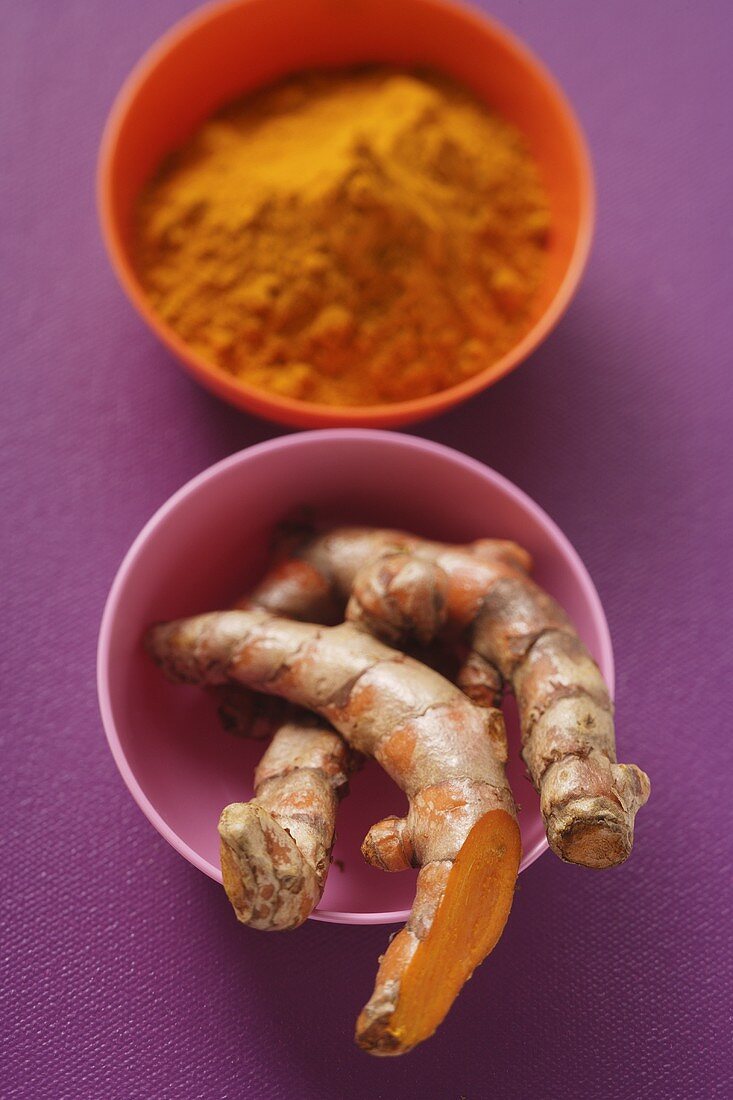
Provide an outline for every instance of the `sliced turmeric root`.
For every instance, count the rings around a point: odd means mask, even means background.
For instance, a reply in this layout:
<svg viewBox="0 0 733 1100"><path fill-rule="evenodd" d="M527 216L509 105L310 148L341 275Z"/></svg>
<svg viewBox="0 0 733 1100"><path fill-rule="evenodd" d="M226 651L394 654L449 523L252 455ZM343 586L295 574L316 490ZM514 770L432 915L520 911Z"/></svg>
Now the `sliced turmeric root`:
<svg viewBox="0 0 733 1100"><path fill-rule="evenodd" d="M262 611L234 611L205 615L152 628L148 636L149 651L171 678L179 681L212 684L235 681L315 711L332 724L352 748L375 758L407 795L409 807L405 818L388 817L371 828L361 851L370 862L387 870L421 866L414 906L406 927L393 941L382 962L374 992L359 1021L358 1042L371 1053L403 1053L435 1030L466 979L496 943L509 913L519 861L520 843L512 794L504 771L505 747L504 724L500 710L476 706L455 685L420 663L388 647L350 623L330 628L275 618ZM244 857L238 866L246 886L253 867L252 831L235 835L224 821L223 837ZM241 901L230 878L227 889L236 907ZM259 908L261 920L271 923L273 914ZM296 904L307 885L305 877L293 900ZM290 848L283 853L283 866L296 854ZM265 871L258 866L258 881L265 881Z"/></svg>
<svg viewBox="0 0 733 1100"><path fill-rule="evenodd" d="M357 1020L356 1041L362 1048L376 1055L401 1055L435 1033L464 984L499 941L510 911L521 855L520 833L515 819L503 809L488 812L474 825L454 861L426 865L419 875L415 906L406 927L395 937L381 961L373 995Z"/></svg>

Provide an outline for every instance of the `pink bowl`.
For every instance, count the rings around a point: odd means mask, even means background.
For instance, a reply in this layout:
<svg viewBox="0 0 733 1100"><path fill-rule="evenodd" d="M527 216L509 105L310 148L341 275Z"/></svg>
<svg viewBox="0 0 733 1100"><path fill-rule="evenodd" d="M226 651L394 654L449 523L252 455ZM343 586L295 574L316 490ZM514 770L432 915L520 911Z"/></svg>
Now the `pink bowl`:
<svg viewBox="0 0 733 1100"><path fill-rule="evenodd" d="M148 623L227 606L255 580L265 564L268 539L274 525L293 510L309 505L324 519L399 527L459 543L484 536L511 537L527 547L535 557L537 578L568 610L613 691L613 655L607 623L595 588L577 553L551 519L519 489L495 472L453 450L415 438L382 431L349 429L302 433L259 444L219 462L183 487L152 517L130 548L112 585L103 616L98 649L98 691L103 722L114 759L134 799L162 836L194 865L219 882L217 819L224 804L252 797L252 771L263 746L231 737L219 728L213 704L203 691L167 684L142 651L141 638ZM386 875L365 865L358 848L369 826L388 813L405 813L404 796L373 762L353 778L350 794L340 808L335 862L316 919L340 923L373 924L405 920L414 895L414 874ZM536 795L522 771L516 715L509 707L510 779L519 805L525 869L547 848Z"/></svg>

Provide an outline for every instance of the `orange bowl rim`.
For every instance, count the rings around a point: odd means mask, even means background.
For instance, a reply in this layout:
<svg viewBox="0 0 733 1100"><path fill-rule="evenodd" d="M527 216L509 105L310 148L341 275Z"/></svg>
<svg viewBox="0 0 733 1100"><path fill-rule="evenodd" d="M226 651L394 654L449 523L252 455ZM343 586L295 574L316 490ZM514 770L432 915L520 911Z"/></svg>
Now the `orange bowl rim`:
<svg viewBox="0 0 733 1100"><path fill-rule="evenodd" d="M124 291L144 321L197 381L226 401L275 422L293 427L389 427L416 422L439 414L486 389L521 364L550 334L570 304L586 265L593 237L596 201L592 164L586 140L569 100L543 62L516 35L493 18L467 4L450 0L418 0L427 7L452 14L472 24L478 35L488 33L504 45L529 69L546 97L553 101L569 140L577 170L580 209L569 266L552 298L530 329L505 355L467 380L432 394L404 401L366 406L339 406L308 402L272 394L228 375L188 346L152 309L126 255L123 239L113 212L113 174L117 143L127 112L152 72L177 44L228 10L245 7L260 0L213 0L178 20L147 49L128 75L115 98L103 130L97 166L96 187L97 205L103 240L114 271Z"/></svg>

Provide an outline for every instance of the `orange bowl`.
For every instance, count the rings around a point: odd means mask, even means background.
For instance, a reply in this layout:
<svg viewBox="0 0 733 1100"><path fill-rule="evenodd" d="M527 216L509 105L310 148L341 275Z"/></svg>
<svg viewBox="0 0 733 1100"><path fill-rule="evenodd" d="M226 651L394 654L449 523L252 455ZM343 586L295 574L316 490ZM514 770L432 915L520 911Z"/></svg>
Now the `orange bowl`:
<svg viewBox="0 0 733 1100"><path fill-rule="evenodd" d="M570 301L583 271L592 235L594 196L590 161L583 136L566 99L540 62L505 29L478 13L441 0L230 0L206 6L176 25L142 58L119 93L105 128L99 161L98 194L102 231L112 264L127 294L143 319L199 382L228 402L276 422L297 427L397 426L435 415L488 387L523 361L551 331ZM150 306L132 263L130 246L133 209L138 193L166 155L181 145L204 119L232 99L294 71L317 67L345 66L367 62L428 65L455 78L523 132L538 163L550 199L552 223L546 275L535 302L536 317L530 330L505 356L461 384L415 400L365 407L327 406L276 396L232 377L187 346Z"/></svg>

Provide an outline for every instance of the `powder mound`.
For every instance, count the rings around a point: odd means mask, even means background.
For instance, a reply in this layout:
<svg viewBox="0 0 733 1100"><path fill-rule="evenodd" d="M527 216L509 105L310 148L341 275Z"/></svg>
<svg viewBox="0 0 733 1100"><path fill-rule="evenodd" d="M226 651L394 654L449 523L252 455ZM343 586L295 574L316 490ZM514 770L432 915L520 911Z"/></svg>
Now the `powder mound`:
<svg viewBox="0 0 733 1100"><path fill-rule="evenodd" d="M474 375L509 350L531 325L538 286L543 278L549 221L548 203L534 162L519 132L478 103L469 93L438 76L379 69L299 75L244 99L206 121L143 192L136 215L135 265L154 308L186 342L225 371L253 385L288 397L334 405L389 403L436 392Z"/></svg>

